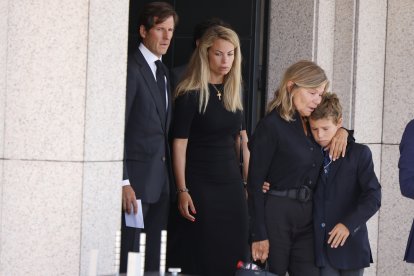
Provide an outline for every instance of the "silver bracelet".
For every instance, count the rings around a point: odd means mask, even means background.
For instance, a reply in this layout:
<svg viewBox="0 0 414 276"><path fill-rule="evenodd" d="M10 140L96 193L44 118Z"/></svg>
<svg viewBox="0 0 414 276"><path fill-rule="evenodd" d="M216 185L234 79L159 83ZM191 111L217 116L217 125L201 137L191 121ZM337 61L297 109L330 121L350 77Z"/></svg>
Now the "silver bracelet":
<svg viewBox="0 0 414 276"><path fill-rule="evenodd" d="M188 188L183 188L185 189L177 189L176 192L177 194L185 192L187 192L188 194L189 190Z"/></svg>

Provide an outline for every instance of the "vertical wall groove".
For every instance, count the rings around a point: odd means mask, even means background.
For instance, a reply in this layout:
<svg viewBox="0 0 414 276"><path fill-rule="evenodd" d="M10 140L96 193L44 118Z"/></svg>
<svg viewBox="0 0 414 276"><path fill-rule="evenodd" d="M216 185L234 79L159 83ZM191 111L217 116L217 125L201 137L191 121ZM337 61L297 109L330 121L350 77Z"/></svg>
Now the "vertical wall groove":
<svg viewBox="0 0 414 276"><path fill-rule="evenodd" d="M1 20L0 33L1 33L0 40L1 41L0 45L4 45L0 49L0 73L2 77L0 81L0 148L0 259L2 259L3 250L1 245L3 238L2 230L3 220L3 189L5 181L4 174L4 153L6 144L5 143L6 119L6 108L7 86L7 64L8 36L8 19L9 1L1 1L0 8L0 16ZM1 267L0 269L0 274L2 274Z"/></svg>

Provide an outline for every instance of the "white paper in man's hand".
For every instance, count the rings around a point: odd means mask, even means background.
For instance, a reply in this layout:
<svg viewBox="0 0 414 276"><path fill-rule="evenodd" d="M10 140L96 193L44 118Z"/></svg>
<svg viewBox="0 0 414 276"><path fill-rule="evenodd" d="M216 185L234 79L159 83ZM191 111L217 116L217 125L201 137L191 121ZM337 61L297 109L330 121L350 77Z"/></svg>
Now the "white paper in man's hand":
<svg viewBox="0 0 414 276"><path fill-rule="evenodd" d="M133 210L133 206L131 206L131 210L130 214L129 214L125 212L125 218L126 226L130 227L139 228L144 228L144 224L143 217L141 200L139 199L135 200L137 201L138 210L137 214L134 214Z"/></svg>

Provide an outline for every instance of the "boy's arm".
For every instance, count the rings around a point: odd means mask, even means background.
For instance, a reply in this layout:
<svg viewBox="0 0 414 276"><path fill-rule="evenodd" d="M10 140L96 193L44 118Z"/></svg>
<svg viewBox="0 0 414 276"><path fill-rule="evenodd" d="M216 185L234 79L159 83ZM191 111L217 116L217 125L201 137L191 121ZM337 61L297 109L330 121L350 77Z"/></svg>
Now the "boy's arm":
<svg viewBox="0 0 414 276"><path fill-rule="evenodd" d="M381 205L381 187L375 174L374 169L371 152L367 146L363 146L361 154L359 157L357 171L357 180L360 186L361 190L357 205L353 212L346 217L341 221L349 230L351 236L358 232L360 225L365 224L371 216L372 216L377 212Z"/></svg>

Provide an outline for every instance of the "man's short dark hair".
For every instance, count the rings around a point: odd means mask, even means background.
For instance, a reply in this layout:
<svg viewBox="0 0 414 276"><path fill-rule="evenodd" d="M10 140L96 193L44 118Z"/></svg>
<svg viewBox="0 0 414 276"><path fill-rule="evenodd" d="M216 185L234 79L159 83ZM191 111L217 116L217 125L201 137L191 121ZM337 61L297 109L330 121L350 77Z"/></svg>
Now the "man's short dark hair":
<svg viewBox="0 0 414 276"><path fill-rule="evenodd" d="M174 21L174 26L178 25L178 16L173 7L169 3L165 2L150 2L145 5L142 10L139 16L138 22L138 26L144 25L146 31L148 31L156 24L162 23L168 18L172 16Z"/></svg>

